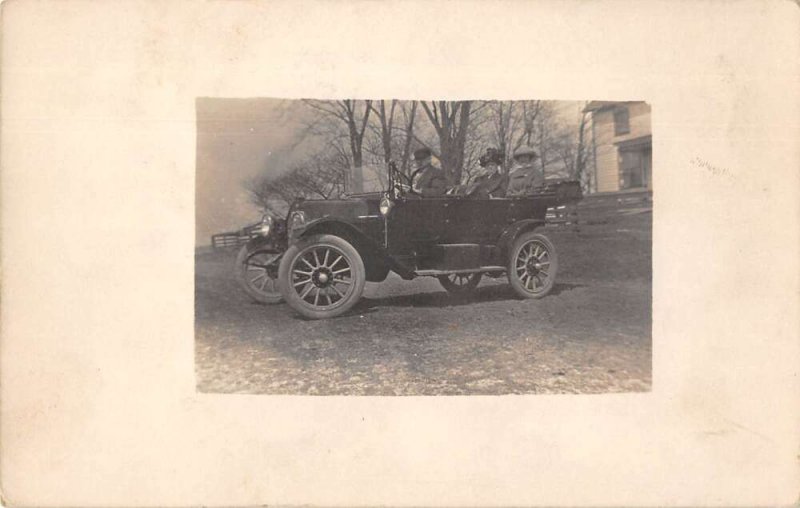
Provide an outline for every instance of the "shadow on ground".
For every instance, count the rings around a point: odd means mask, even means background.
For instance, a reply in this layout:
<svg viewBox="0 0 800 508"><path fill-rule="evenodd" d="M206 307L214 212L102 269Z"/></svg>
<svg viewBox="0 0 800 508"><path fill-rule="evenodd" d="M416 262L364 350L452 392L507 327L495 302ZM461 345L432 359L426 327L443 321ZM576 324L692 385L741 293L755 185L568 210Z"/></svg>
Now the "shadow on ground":
<svg viewBox="0 0 800 508"><path fill-rule="evenodd" d="M506 283L480 287L471 293L464 295L456 295L450 294L445 291L421 293L410 295L392 296L380 298L364 298L354 307L353 312L362 312L368 309L376 309L382 307L423 307L438 308L471 305L482 302L496 302L508 300L521 300L507 283ZM570 291L576 288L584 287L584 284L564 283L556 283L548 296L556 296L566 291Z"/></svg>

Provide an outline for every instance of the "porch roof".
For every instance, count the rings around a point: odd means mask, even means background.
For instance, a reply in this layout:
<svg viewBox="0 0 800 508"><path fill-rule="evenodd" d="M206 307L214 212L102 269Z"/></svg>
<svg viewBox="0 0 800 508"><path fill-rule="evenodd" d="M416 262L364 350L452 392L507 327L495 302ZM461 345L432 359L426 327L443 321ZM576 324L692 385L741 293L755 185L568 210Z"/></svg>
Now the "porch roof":
<svg viewBox="0 0 800 508"><path fill-rule="evenodd" d="M602 110L612 108L617 105L624 104L629 104L644 101L590 101L584 109L583 112L593 112Z"/></svg>
<svg viewBox="0 0 800 508"><path fill-rule="evenodd" d="M647 147L652 145L652 134L643 136L614 143L617 146L618 150L633 150Z"/></svg>

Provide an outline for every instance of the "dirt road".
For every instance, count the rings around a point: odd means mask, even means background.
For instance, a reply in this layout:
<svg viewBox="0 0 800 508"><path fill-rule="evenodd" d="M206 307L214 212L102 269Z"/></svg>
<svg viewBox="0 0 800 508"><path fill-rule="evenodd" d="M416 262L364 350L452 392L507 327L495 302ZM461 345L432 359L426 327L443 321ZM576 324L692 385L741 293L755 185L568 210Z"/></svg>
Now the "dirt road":
<svg viewBox="0 0 800 508"><path fill-rule="evenodd" d="M196 368L198 389L203 392L326 395L437 395L622 392L650 390L651 377L651 213L618 217L608 224L582 226L580 231L547 231L559 254L560 270L553 293L540 300L518 300L504 279L484 279L473 295L461 299L448 295L434 278L405 281L392 274L383 284L368 284L363 299L347 316L315 322L301 318L284 304L270 305L253 304L232 278L233 252L213 252L196 255Z"/></svg>

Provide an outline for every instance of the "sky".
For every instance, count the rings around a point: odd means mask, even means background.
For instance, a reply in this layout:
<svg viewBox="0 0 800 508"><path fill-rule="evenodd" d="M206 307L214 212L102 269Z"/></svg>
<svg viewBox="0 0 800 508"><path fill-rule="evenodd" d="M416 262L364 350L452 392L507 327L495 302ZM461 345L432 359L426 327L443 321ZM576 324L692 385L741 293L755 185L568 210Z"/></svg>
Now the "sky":
<svg viewBox="0 0 800 508"><path fill-rule="evenodd" d="M197 115L196 204L196 245L209 245L213 234L237 230L260 219L260 209L251 204L244 187L246 181L266 172L279 173L302 151L302 147L293 148L304 127L304 106L297 101L270 99L232 99L198 98L196 103Z"/></svg>
<svg viewBox="0 0 800 508"><path fill-rule="evenodd" d="M237 230L260 219L261 210L252 204L244 186L247 181L259 175L273 173L278 174L294 161L304 156L312 147L300 142L309 114L308 108L301 101L264 98L242 99L216 98L198 98L196 102L197 126L196 189L196 246L209 245L213 234ZM565 121L577 122L581 102L566 101L557 104L557 109Z"/></svg>

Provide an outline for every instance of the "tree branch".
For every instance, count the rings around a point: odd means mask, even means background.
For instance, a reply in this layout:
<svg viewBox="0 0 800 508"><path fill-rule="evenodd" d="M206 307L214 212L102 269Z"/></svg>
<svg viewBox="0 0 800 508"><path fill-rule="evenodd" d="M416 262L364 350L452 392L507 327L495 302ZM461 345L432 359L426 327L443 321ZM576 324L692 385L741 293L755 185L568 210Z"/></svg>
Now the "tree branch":
<svg viewBox="0 0 800 508"><path fill-rule="evenodd" d="M434 127L438 135L442 136L441 135L442 128L438 121L438 117L435 114L436 107L434 102L434 110L433 114L425 101L420 101L420 102L424 109L427 116Z"/></svg>
<svg viewBox="0 0 800 508"><path fill-rule="evenodd" d="M304 99L303 102L308 106L314 109L324 113L346 121L346 117L339 112L334 109L328 109L322 106L327 103L323 101L308 100Z"/></svg>

